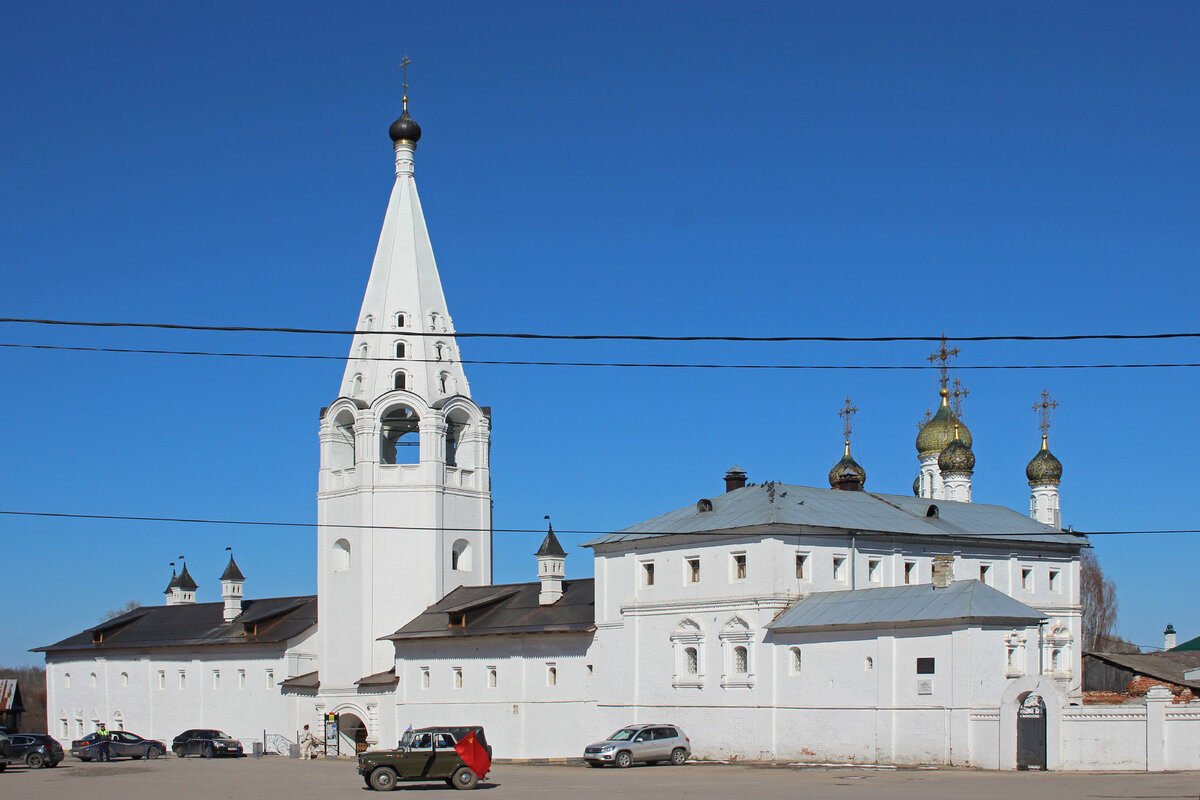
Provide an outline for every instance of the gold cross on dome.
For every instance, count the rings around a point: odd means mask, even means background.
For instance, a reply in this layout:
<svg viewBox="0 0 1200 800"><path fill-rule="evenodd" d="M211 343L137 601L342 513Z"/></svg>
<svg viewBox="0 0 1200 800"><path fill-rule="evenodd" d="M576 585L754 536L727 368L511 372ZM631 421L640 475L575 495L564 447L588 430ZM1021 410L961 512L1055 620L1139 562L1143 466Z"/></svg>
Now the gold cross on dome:
<svg viewBox="0 0 1200 800"><path fill-rule="evenodd" d="M947 341L944 332L941 337L941 343L939 349L926 358L930 363L939 362L940 377L939 381L942 388L946 388L948 383L948 374L949 362L961 352L958 347L947 349Z"/></svg>
<svg viewBox="0 0 1200 800"><path fill-rule="evenodd" d="M403 110L406 111L408 99L407 94L407 90L409 87L407 83L407 68L412 62L406 55L402 57L402 63L397 67L402 70L403 75L402 80L403 96L402 100L403 104Z"/></svg>
<svg viewBox="0 0 1200 800"><path fill-rule="evenodd" d="M1044 436L1046 436L1051 424L1052 411L1058 407L1058 403L1049 394L1045 389L1042 393L1040 402L1033 405L1032 409L1040 415L1039 428Z"/></svg>
<svg viewBox="0 0 1200 800"><path fill-rule="evenodd" d="M923 429L932 417L932 412L927 407L921 420L917 425L918 429Z"/></svg>
<svg viewBox="0 0 1200 800"><path fill-rule="evenodd" d="M962 418L962 405L964 398L970 394L969 390L963 387L960 380L956 377L954 380L954 389L950 392L950 396L955 416L960 419Z"/></svg>
<svg viewBox="0 0 1200 800"><path fill-rule="evenodd" d="M852 421L853 415L857 413L858 409L852 405L851 398L847 396L843 407L837 414L843 418L843 430L846 441L849 441L852 429Z"/></svg>

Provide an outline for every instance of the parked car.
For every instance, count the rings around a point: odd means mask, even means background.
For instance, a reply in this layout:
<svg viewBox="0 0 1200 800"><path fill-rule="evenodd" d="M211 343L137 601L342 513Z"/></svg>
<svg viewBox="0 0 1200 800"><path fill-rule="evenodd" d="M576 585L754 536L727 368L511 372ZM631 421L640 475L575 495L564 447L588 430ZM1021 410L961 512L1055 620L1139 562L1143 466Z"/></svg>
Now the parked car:
<svg viewBox="0 0 1200 800"><path fill-rule="evenodd" d="M176 756L198 755L207 758L218 756L231 756L238 757L243 755L243 748L240 742L227 734L215 729L190 729L175 737L172 744L172 750Z"/></svg>
<svg viewBox="0 0 1200 800"><path fill-rule="evenodd" d="M11 750L11 741L5 729L0 729L0 772L4 771L7 766L9 757Z"/></svg>
<svg viewBox="0 0 1200 800"><path fill-rule="evenodd" d="M492 751L481 726L435 726L405 732L396 749L367 751L358 755L358 770L368 788L384 791L394 790L399 782L441 780L457 789L473 789L488 770ZM469 766L455 746L473 734L485 756L483 765ZM474 769L481 769L484 774L478 774Z"/></svg>
<svg viewBox="0 0 1200 800"><path fill-rule="evenodd" d="M628 726L617 731L605 740L585 746L584 758L588 765L594 767L610 764L624 768L635 762L654 763L665 761L677 766L685 763L691 755L690 740L678 726L658 723Z"/></svg>
<svg viewBox="0 0 1200 800"><path fill-rule="evenodd" d="M110 731L109 753L112 758L127 757L133 759L162 757L166 752L166 746L162 741L146 739L130 731ZM82 738L71 742L70 755L83 761L90 761L99 757L99 736L95 732Z"/></svg>
<svg viewBox="0 0 1200 800"><path fill-rule="evenodd" d="M9 763L23 763L32 768L55 767L63 760L65 755L60 743L51 736L44 734L30 734L14 733L9 736L11 749L9 754L6 758Z"/></svg>

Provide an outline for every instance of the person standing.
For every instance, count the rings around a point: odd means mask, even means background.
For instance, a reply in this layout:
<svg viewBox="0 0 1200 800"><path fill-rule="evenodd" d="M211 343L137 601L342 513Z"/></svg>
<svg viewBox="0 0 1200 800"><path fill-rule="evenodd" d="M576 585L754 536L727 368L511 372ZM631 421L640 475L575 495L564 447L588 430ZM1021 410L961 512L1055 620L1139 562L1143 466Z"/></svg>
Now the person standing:
<svg viewBox="0 0 1200 800"><path fill-rule="evenodd" d="M303 730L301 741L302 759L309 760L315 758L316 740L310 729L310 725L305 724Z"/></svg>
<svg viewBox="0 0 1200 800"><path fill-rule="evenodd" d="M105 723L101 722L98 726L96 731L98 748L98 761L112 761L111 750L111 737Z"/></svg>

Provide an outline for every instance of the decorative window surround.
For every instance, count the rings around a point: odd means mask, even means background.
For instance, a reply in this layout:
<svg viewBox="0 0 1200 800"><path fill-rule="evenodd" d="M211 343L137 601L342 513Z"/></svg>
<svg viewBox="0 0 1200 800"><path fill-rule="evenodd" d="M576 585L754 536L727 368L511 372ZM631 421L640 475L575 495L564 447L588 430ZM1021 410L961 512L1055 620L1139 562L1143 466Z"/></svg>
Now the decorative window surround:
<svg viewBox="0 0 1200 800"><path fill-rule="evenodd" d="M670 637L675 653L675 670L671 685L675 688L702 688L706 679L703 672L704 658L704 635L698 623L691 619L684 619L678 626ZM690 647L695 648L697 655L697 671L694 675L687 672L687 656L685 650Z"/></svg>
<svg viewBox="0 0 1200 800"><path fill-rule="evenodd" d="M753 644L754 632L741 617L735 616L728 621L718 636L722 646L724 670L720 683L722 688L750 688L755 684L754 663L751 644ZM735 648L740 646L746 648L746 671L742 673L735 670Z"/></svg>

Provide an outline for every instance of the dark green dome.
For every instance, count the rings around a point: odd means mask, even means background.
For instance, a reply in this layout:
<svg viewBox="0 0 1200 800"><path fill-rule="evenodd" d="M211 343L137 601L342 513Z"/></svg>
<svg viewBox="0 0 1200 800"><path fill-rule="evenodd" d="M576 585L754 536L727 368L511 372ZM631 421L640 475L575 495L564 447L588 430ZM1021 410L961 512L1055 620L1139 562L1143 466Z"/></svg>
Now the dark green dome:
<svg viewBox="0 0 1200 800"><path fill-rule="evenodd" d="M1061 463L1048 449L1046 437L1043 436L1042 448L1029 462L1026 469L1026 474L1030 484L1060 484L1063 468Z"/></svg>
<svg viewBox="0 0 1200 800"><path fill-rule="evenodd" d="M975 457L971 449L964 444L960 436L949 443L940 453L938 460L939 469L943 474L950 473L971 473L975 465ZM959 428L961 433L961 422Z"/></svg>
<svg viewBox="0 0 1200 800"><path fill-rule="evenodd" d="M850 455L849 443L847 440L843 457L831 468L828 477L831 488L839 489L860 490L865 486L866 472Z"/></svg>
<svg viewBox="0 0 1200 800"><path fill-rule="evenodd" d="M912 488L914 496L920 497L920 473L914 479Z"/></svg>
<svg viewBox="0 0 1200 800"><path fill-rule="evenodd" d="M941 403L936 414L922 427L916 439L916 445L919 455L923 455L940 452L955 440L955 425L958 424L958 437L967 448L971 448L973 441L970 432L965 424L955 416L948 403L949 392L943 387L940 391Z"/></svg>

